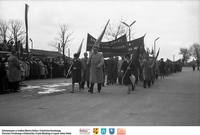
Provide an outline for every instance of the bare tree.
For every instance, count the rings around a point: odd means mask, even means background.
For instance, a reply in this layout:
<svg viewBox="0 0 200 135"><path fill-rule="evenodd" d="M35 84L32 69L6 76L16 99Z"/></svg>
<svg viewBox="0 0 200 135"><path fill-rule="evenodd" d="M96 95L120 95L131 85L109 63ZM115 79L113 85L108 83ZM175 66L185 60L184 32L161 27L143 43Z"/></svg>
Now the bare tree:
<svg viewBox="0 0 200 135"><path fill-rule="evenodd" d="M24 43L25 39L24 35L25 37L25 32L23 27L23 23L21 21L17 20L10 20L10 27L11 37L14 39L15 45L20 39L21 43Z"/></svg>
<svg viewBox="0 0 200 135"><path fill-rule="evenodd" d="M58 40L60 44L60 46L62 50L63 58L65 55L65 49L69 46L67 46L70 41L71 41L70 37L71 39L72 32L69 32L68 26L65 24L61 24L63 25L60 25L59 37Z"/></svg>
<svg viewBox="0 0 200 135"><path fill-rule="evenodd" d="M190 48L189 50L192 56L196 59L197 65L198 70L199 70L200 62L200 44L196 43L194 43Z"/></svg>
<svg viewBox="0 0 200 135"><path fill-rule="evenodd" d="M9 26L7 22L3 20L0 20L0 42L6 43L7 42L8 32Z"/></svg>
<svg viewBox="0 0 200 135"><path fill-rule="evenodd" d="M59 27L58 35L55 39L55 41L53 41L50 43L48 44L51 46L57 49L57 50L61 50L61 51L63 55L64 60L65 58L65 51L68 46L70 41L71 41L72 32L69 31L68 25L64 24L61 24Z"/></svg>
<svg viewBox="0 0 200 135"><path fill-rule="evenodd" d="M107 31L105 34L105 37L109 40L114 40L118 38L124 34L126 34L126 31L124 25L121 24L121 22L117 24L109 24Z"/></svg>
<svg viewBox="0 0 200 135"><path fill-rule="evenodd" d="M189 49L185 48L180 48L180 50L179 55L180 53L183 57L183 62L186 63L187 63L187 62L189 59L191 55L189 51Z"/></svg>
<svg viewBox="0 0 200 135"><path fill-rule="evenodd" d="M189 49L189 50L191 54L196 60L199 59L200 59L200 44L196 43L194 43Z"/></svg>

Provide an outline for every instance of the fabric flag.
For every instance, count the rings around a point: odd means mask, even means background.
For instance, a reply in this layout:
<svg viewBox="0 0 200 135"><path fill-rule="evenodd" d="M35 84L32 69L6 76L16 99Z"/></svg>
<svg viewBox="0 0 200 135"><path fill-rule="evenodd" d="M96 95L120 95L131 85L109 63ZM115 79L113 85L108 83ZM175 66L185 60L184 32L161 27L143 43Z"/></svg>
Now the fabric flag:
<svg viewBox="0 0 200 135"><path fill-rule="evenodd" d="M84 39L83 39L77 52L79 58L81 51L82 47Z"/></svg>
<svg viewBox="0 0 200 135"><path fill-rule="evenodd" d="M68 47L68 57L70 57L70 49Z"/></svg>
<svg viewBox="0 0 200 135"><path fill-rule="evenodd" d="M98 48L103 37L107 27L109 23L110 19L109 19L107 23L104 28L104 29L99 37L96 41L94 45L94 46L98 46Z"/></svg>
<svg viewBox="0 0 200 135"><path fill-rule="evenodd" d="M141 37L131 41L127 42L127 43L129 47L129 52L134 54L135 52L135 50L136 52L139 47L140 47L142 53L144 50L144 39L145 35Z"/></svg>
<svg viewBox="0 0 200 135"><path fill-rule="evenodd" d="M28 8L29 8L28 4L25 4L25 21L26 35L26 51L27 53L29 49L27 48L29 48L28 45Z"/></svg>
<svg viewBox="0 0 200 135"><path fill-rule="evenodd" d="M160 47L156 55L155 60L156 61L158 57L160 51Z"/></svg>
<svg viewBox="0 0 200 135"><path fill-rule="evenodd" d="M154 55L154 51L153 46L151 50L151 55Z"/></svg>
<svg viewBox="0 0 200 135"><path fill-rule="evenodd" d="M155 64L159 54L160 50L160 47L154 59L153 58L153 62L151 66L153 67Z"/></svg>

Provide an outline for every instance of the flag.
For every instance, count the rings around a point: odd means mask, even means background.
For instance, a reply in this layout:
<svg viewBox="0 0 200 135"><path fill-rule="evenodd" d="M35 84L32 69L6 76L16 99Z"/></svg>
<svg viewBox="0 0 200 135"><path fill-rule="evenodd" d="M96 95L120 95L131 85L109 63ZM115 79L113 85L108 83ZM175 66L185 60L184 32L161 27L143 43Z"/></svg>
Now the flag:
<svg viewBox="0 0 200 135"><path fill-rule="evenodd" d="M155 60L156 61L158 57L160 51L160 47L156 55Z"/></svg>
<svg viewBox="0 0 200 135"><path fill-rule="evenodd" d="M151 50L151 55L154 55L154 51L153 46Z"/></svg>
<svg viewBox="0 0 200 135"><path fill-rule="evenodd" d="M28 8L29 8L28 4L25 4L25 21L26 35L26 51L27 53L29 49L28 48Z"/></svg>
<svg viewBox="0 0 200 135"><path fill-rule="evenodd" d="M153 63L151 64L152 68L156 63L156 61L158 57L160 51L160 47L159 49L154 59L153 58Z"/></svg>
<svg viewBox="0 0 200 135"><path fill-rule="evenodd" d="M68 47L68 57L70 57L70 49Z"/></svg>
<svg viewBox="0 0 200 135"><path fill-rule="evenodd" d="M104 29L99 37L96 41L94 45L95 46L99 46L105 32L110 20L109 19L107 23L104 28Z"/></svg>
<svg viewBox="0 0 200 135"><path fill-rule="evenodd" d="M81 51L84 39L83 39L77 52L78 58L80 55Z"/></svg>

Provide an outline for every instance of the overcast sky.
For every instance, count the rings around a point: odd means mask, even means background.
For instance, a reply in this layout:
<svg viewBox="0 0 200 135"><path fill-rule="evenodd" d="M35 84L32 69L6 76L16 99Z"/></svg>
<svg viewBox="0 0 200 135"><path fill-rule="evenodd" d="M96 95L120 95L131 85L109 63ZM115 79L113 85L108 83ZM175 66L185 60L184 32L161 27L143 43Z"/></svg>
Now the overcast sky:
<svg viewBox="0 0 200 135"><path fill-rule="evenodd" d="M10 1L0 0L0 18L5 20L14 19L21 19L24 23L24 4L29 3L29 37L33 39L35 49L56 50L47 44L52 42L57 35L60 24L68 24L70 29L73 33L73 39L70 44L69 48L71 49L71 56L78 48L82 39L84 38L84 45L82 51L83 53L86 49L87 32L96 37L98 37L102 30L108 19L111 19L109 23L118 23L121 19L129 24L136 19L136 23L132 27L132 33L134 38L140 37L147 33L145 40L145 46L151 48L152 48L154 40L158 37L160 38L157 42L156 48L161 48L160 57L169 58L172 60L174 54L177 60L180 56L178 54L180 47L188 47L195 42L200 43L200 0L185 1L170 1L156 1L145 0L141 1L137 0L135 1L121 0L113 1L115 0L103 1L98 0L94 1L88 0L73 1L69 0L66 1L62 0L58 1L54 0L36 1L29 0L23 1Z"/></svg>

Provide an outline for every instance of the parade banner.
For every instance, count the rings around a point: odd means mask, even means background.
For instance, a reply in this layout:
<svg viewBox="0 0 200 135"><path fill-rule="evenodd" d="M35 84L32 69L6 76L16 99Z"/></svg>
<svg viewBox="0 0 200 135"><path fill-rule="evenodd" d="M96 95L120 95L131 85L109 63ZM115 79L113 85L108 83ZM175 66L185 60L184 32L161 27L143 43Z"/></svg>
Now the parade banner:
<svg viewBox="0 0 200 135"><path fill-rule="evenodd" d="M99 52L102 52L105 58L106 57L115 56L119 56L127 54L128 52L127 40L126 35L124 35L115 40L107 42L100 42ZM92 36L89 34L88 33L87 40L87 51L91 51L92 47L96 41L96 39Z"/></svg>
<svg viewBox="0 0 200 135"><path fill-rule="evenodd" d="M140 52L143 52L144 50L144 38L145 36L138 38L134 40L127 42L127 46L129 46L129 50L128 48L129 52L131 52L133 54L137 52L138 48L140 48Z"/></svg>
<svg viewBox="0 0 200 135"><path fill-rule="evenodd" d="M103 31L102 32L96 41L95 40L94 46L98 46L99 47L101 41L105 33L107 27L110 21L110 19L109 19L106 24Z"/></svg>
<svg viewBox="0 0 200 135"><path fill-rule="evenodd" d="M81 43L77 52L79 58L81 51L82 47L84 39L83 39Z"/></svg>

